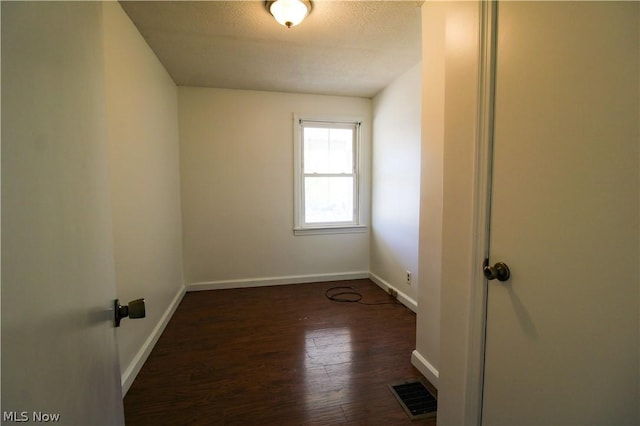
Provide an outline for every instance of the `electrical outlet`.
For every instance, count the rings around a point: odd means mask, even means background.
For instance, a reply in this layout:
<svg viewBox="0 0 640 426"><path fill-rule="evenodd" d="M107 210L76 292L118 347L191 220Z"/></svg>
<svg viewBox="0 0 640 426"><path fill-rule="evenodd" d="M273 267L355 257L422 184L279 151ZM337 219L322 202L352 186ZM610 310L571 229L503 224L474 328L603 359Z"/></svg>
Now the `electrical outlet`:
<svg viewBox="0 0 640 426"><path fill-rule="evenodd" d="M397 299L397 291L389 287L388 290L388 294L392 297Z"/></svg>
<svg viewBox="0 0 640 426"><path fill-rule="evenodd" d="M406 283L407 285L411 285L412 283L412 275L411 271L407 270L406 273Z"/></svg>

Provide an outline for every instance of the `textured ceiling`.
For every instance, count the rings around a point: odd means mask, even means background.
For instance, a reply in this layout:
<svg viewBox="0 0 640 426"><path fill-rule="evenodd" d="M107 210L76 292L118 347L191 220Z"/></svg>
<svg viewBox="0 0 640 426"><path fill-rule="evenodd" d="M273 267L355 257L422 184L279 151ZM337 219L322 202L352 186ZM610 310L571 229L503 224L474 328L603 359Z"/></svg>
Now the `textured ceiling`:
<svg viewBox="0 0 640 426"><path fill-rule="evenodd" d="M396 77L421 60L421 26L420 7L423 1L344 1L312 0L312 12L300 25L289 29L277 23L267 10L263 1L121 1L122 6L178 85L368 97L372 97Z"/></svg>

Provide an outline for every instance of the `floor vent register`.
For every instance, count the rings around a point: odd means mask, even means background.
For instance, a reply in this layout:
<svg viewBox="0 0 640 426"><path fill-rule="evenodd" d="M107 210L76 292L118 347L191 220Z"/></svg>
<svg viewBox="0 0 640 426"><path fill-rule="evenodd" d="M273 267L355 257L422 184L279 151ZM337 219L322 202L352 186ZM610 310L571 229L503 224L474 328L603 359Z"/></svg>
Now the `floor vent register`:
<svg viewBox="0 0 640 426"><path fill-rule="evenodd" d="M388 386L407 414L412 420L432 417L436 416L437 410L437 400L428 390L420 380L414 380Z"/></svg>

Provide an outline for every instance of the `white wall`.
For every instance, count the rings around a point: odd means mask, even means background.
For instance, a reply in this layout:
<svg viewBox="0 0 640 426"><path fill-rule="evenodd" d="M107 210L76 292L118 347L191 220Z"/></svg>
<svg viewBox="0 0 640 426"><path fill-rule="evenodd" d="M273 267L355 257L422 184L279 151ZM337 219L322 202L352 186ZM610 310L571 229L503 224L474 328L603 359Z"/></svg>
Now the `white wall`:
<svg viewBox="0 0 640 426"><path fill-rule="evenodd" d="M114 235L117 293L122 305L133 299L145 297L147 318L138 320L124 319L117 331L123 386L126 392L183 293L179 158L178 133L177 88L162 65L117 2L104 2L103 6L104 14L104 40L109 148L110 182Z"/></svg>
<svg viewBox="0 0 640 426"><path fill-rule="evenodd" d="M416 326L416 349L412 356L412 362L435 386L439 386L440 344L440 314L441 292L443 202L444 121L445 69L445 4L440 2L426 2L422 8L423 23L422 120L420 219L419 260L421 281L418 290L418 307Z"/></svg>
<svg viewBox="0 0 640 426"><path fill-rule="evenodd" d="M480 8L478 2L426 2L423 6L423 100L423 173L420 258L423 283L420 289L417 333L418 339L417 352L431 363L438 375L438 423L443 424L475 424L475 384L471 383L470 369L479 368L469 356L470 310L474 272L472 268L472 254L475 239L472 232L474 221L473 202L476 188L474 164L476 156L475 147L477 129L479 17ZM439 310L439 322L430 317ZM439 299L439 308L432 304Z"/></svg>
<svg viewBox="0 0 640 426"><path fill-rule="evenodd" d="M475 273L472 267L473 252L474 198L476 186L474 165L476 156L475 145L477 128L479 16L480 8L478 2L448 2L444 5L446 16L444 29L445 90L444 100L443 189L441 299L439 386L439 423L444 424L474 424L468 406L476 402L469 399L470 378L469 337L471 321L469 313Z"/></svg>
<svg viewBox="0 0 640 426"><path fill-rule="evenodd" d="M380 280L408 296L414 302L417 298L419 281L418 256L418 239L420 199L421 85L421 63L407 70L373 98L373 130L371 234L370 271L376 280ZM406 270L412 271L412 285L406 283Z"/></svg>
<svg viewBox="0 0 640 426"><path fill-rule="evenodd" d="M320 114L359 116L363 118L363 144L365 156L369 150L371 103L370 99L327 96L186 87L179 87L179 112L182 204L185 279L191 289L321 280L326 278L366 276L369 269L369 233L330 235L293 236L293 114L309 115ZM364 206L370 205L369 196L365 194Z"/></svg>

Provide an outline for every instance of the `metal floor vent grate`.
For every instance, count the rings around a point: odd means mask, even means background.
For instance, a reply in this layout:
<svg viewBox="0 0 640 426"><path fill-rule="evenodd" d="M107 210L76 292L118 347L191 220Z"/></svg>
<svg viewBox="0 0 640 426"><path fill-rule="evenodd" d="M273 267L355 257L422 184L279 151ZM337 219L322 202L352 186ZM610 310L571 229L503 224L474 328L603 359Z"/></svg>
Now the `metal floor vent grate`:
<svg viewBox="0 0 640 426"><path fill-rule="evenodd" d="M402 406L407 414L412 420L430 417L434 417L437 412L437 400L427 389L421 381L415 380L388 386Z"/></svg>

